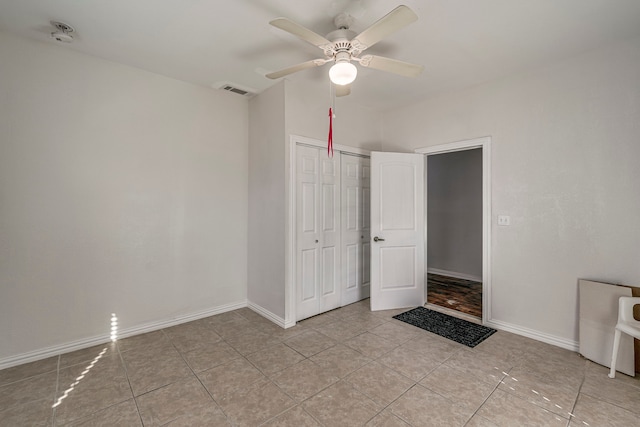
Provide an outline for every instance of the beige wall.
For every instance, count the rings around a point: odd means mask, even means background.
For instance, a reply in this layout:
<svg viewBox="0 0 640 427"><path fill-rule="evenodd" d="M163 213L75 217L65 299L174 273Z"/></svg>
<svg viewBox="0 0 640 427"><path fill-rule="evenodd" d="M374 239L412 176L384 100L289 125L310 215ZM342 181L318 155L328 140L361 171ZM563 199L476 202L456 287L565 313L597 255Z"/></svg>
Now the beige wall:
<svg viewBox="0 0 640 427"><path fill-rule="evenodd" d="M250 104L249 141L249 230L248 251L249 255L248 274L248 300L283 320L285 316L285 225L287 209L285 195L285 152L287 148L285 142L285 82L281 82L251 99Z"/></svg>
<svg viewBox="0 0 640 427"><path fill-rule="evenodd" d="M329 124L328 112L331 100L329 96L328 81L321 81L309 80L296 76L290 81L286 81L286 126L287 135L293 134L317 139L323 141L327 141ZM335 99L335 111L333 143L375 151L381 149L381 113L354 103L349 97L340 97Z"/></svg>
<svg viewBox="0 0 640 427"><path fill-rule="evenodd" d="M577 342L577 278L588 278L638 285L640 281L640 220L640 166L640 38L485 85L440 96L410 107L389 112L384 123L385 150L405 150L484 136L492 136L492 308L491 319L573 345ZM496 227L497 214L511 215L511 227Z"/></svg>
<svg viewBox="0 0 640 427"><path fill-rule="evenodd" d="M115 311L124 329L245 302L248 296L276 316L284 316L284 239L288 224L281 217L287 205L289 134L326 139L328 100L325 84L310 85L300 80L286 81L248 103L240 97L195 86L64 49L0 34L0 343L0 363L15 356L94 337L108 336L108 317ZM503 80L430 99L413 106L380 114L341 98L337 103L335 143L376 150L399 151L488 135L492 136L493 232L492 237L493 321L571 345L577 338L577 277L583 277L639 285L640 203L638 159L640 155L640 40L634 40ZM495 227L496 214L511 214L511 227ZM266 286L258 279L265 270L270 278ZM253 121L258 116L274 105L276 110ZM274 251L268 240L277 237Z"/></svg>
<svg viewBox="0 0 640 427"><path fill-rule="evenodd" d="M232 304L246 303L247 251L248 123L248 101L236 95L214 91L53 46L0 34L0 326L0 360L39 350L96 337L108 337L110 314L116 312L122 330Z"/></svg>

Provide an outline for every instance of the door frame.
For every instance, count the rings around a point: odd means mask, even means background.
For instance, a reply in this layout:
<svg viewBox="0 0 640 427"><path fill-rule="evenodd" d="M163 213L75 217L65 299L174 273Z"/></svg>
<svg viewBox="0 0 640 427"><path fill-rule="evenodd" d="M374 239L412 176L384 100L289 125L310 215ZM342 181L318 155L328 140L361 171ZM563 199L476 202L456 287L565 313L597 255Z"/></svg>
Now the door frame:
<svg viewBox="0 0 640 427"><path fill-rule="evenodd" d="M304 145L319 148L326 148L326 141L316 139L292 134L289 139L288 159L285 159L285 163L289 170L285 175L287 180L286 187L286 198L288 206L285 225L285 309L284 328L288 328L296 325L296 285L295 287L296 267L296 192L296 149L298 145ZM339 155L343 152L355 155L370 156L370 150L362 149L345 145L333 144L335 155Z"/></svg>
<svg viewBox="0 0 640 427"><path fill-rule="evenodd" d="M491 297L491 229L492 224L491 203L491 136L477 138L418 148L413 151L425 155L425 170L426 172L426 157L432 155L448 153L478 148L482 148L482 198L483 202L482 215L482 222L483 226L482 235L482 305L482 323L485 324L490 322L492 318ZM425 286L427 283L427 240L428 226L426 226L424 239L425 249ZM427 205L428 201L427 186L427 173L425 172L425 216L424 220L426 225L427 217ZM425 290L425 300L426 298L426 288Z"/></svg>

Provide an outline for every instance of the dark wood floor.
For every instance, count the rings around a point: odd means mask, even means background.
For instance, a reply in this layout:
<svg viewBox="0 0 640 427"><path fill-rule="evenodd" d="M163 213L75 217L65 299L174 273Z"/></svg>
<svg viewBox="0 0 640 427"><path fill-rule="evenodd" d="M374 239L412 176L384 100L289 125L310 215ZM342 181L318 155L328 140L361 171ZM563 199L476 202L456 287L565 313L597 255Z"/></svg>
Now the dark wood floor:
<svg viewBox="0 0 640 427"><path fill-rule="evenodd" d="M478 282L434 274L427 274L427 302L433 304L452 309L474 316L482 318L482 283Z"/></svg>

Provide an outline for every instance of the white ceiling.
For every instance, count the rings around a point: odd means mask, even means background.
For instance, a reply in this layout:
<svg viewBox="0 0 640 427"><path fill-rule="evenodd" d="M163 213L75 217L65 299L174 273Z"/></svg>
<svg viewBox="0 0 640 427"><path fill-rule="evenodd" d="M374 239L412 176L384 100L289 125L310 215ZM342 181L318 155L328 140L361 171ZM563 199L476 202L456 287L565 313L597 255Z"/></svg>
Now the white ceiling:
<svg viewBox="0 0 640 427"><path fill-rule="evenodd" d="M366 52L424 65L426 70L416 80L360 67L350 100L383 110L408 104L437 93L471 86L567 57L620 40L640 35L640 0L407 0L403 2L383 0L269 0L0 0L0 30L49 43L56 43L47 37L53 30L48 21L59 20L76 27L75 42L67 48L208 87L219 82L228 82L259 92L276 83L264 77L264 73L322 56L319 49L267 24L274 17L285 16L323 35L333 30L333 17L343 11L350 12L356 19L352 29L359 32L400 4L406 4L417 13L420 19ZM328 83L328 65L319 69L306 70L287 78Z"/></svg>

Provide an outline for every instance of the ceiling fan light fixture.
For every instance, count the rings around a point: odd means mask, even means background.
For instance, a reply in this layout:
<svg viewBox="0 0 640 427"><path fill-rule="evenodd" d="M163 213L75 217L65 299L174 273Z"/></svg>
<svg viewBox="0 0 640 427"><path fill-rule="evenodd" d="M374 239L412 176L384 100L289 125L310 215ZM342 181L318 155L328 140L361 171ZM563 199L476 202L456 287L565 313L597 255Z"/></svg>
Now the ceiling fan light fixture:
<svg viewBox="0 0 640 427"><path fill-rule="evenodd" d="M353 82L357 75L357 69L355 65L347 61L341 61L337 62L330 68L329 73L330 80L337 85L347 85Z"/></svg>

